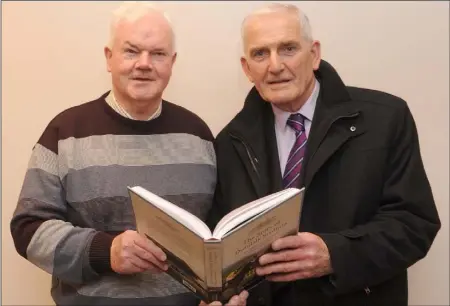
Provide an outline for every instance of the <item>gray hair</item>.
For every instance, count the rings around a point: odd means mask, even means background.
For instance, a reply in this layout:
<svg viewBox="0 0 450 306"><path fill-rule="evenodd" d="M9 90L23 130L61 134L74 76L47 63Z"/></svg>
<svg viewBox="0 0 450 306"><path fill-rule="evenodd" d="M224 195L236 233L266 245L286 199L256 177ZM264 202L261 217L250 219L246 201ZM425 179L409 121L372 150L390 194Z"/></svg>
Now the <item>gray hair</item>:
<svg viewBox="0 0 450 306"><path fill-rule="evenodd" d="M124 1L118 8L113 11L111 20L110 25L110 35L108 45L109 48L112 48L115 36L115 33L118 23L124 20L131 22L135 21L144 16L150 13L157 13L161 15L168 23L171 29L172 33L172 45L175 52L175 34L173 29L173 25L167 13L160 8L152 2L142 1Z"/></svg>
<svg viewBox="0 0 450 306"><path fill-rule="evenodd" d="M297 6L290 4L272 3L256 10L247 15L244 19L242 23L241 30L241 34L242 40L245 47L245 28L247 24L248 19L251 17L264 14L280 12L283 12L295 14L298 16L300 28L301 30L302 36L306 41L311 42L313 41L312 29L310 24L309 19L305 13L300 10Z"/></svg>

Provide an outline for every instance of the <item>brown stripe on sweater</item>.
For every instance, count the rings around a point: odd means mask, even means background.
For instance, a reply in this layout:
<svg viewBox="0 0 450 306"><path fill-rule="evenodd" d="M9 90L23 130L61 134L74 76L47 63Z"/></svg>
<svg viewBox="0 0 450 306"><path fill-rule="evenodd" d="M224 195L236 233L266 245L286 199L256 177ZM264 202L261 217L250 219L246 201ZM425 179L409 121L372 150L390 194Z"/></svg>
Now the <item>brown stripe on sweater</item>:
<svg viewBox="0 0 450 306"><path fill-rule="evenodd" d="M177 105L165 100L162 103L162 112L159 117L149 121L139 121L123 117L111 108L105 100L109 91L97 99L70 108L58 114L49 124L46 130L37 142L57 154L58 150L56 140L66 139L71 137L82 138L94 135L105 135L109 134L124 135L169 134L170 133L185 133L200 137L202 139L212 142L214 138L205 122L199 116L183 107Z"/></svg>
<svg viewBox="0 0 450 306"><path fill-rule="evenodd" d="M38 228L45 220L34 218L36 217L27 216L22 218L16 216L16 221L11 224L11 231L13 238L14 236L14 241L15 247L18 253L25 258L27 258L27 249L30 242L34 234Z"/></svg>

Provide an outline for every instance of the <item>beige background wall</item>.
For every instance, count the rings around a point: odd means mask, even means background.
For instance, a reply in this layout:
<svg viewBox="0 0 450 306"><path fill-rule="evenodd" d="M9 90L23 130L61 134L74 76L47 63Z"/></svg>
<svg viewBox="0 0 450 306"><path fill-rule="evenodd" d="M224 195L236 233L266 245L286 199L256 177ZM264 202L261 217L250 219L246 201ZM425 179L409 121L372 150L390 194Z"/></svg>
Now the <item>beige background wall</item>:
<svg viewBox="0 0 450 306"><path fill-rule="evenodd" d="M449 305L449 209L449 28L449 2L360 3L306 2L301 6L310 17L315 36L322 41L323 57L333 64L347 83L384 90L400 96L408 101L417 122L424 160L444 225L428 257L410 269L410 305ZM9 223L21 185L31 148L51 118L63 109L97 97L109 88L103 55L103 46L107 38L107 24L110 10L117 6L118 2L2 2L2 245L2 305L42 305L52 303L49 295L50 277L17 255L9 231ZM240 21L251 8L259 6L259 2L227 3L166 2L162 4L173 18L178 36L179 54L172 81L165 97L196 112L207 121L214 133L218 132L240 108L249 85L241 71L238 58L240 53L239 38Z"/></svg>

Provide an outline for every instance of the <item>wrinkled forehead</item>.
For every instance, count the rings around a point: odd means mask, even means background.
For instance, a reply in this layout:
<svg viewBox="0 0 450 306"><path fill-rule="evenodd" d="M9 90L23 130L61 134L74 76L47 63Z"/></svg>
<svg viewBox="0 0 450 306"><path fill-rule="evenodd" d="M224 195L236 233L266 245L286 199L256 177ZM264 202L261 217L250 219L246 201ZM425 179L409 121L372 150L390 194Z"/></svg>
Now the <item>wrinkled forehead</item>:
<svg viewBox="0 0 450 306"><path fill-rule="evenodd" d="M130 42L135 45L141 46L143 48L150 48L154 47L171 49L173 46L173 33L171 28L167 21L162 17L156 14L148 14L136 20L131 21L125 20L121 20L117 25L115 39L115 44L123 45L126 42Z"/></svg>
<svg viewBox="0 0 450 306"><path fill-rule="evenodd" d="M243 28L243 41L245 50L256 48L270 47L293 41L300 43L302 42L302 35L299 18L296 14L287 12L276 12L272 13L261 14L249 17L246 21Z"/></svg>

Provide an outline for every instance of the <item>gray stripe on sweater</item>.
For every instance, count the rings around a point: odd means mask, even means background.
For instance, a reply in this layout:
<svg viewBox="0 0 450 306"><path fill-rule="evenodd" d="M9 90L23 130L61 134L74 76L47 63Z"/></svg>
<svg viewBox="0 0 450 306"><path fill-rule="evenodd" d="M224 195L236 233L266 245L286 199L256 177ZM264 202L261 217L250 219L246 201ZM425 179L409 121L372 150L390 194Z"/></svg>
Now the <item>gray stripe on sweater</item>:
<svg viewBox="0 0 450 306"><path fill-rule="evenodd" d="M118 165L131 166L177 164L182 163L205 164L215 166L216 162L214 150L212 142L204 140L196 136L182 133L178 134L132 135L99 135L82 138L75 138L73 137L58 141L58 148L61 167L60 172L62 178L72 169L78 170L93 166L101 166Z"/></svg>
<svg viewBox="0 0 450 306"><path fill-rule="evenodd" d="M75 289L68 284L64 283L58 283L58 286L55 286L52 295L57 305L69 305L104 306L180 306L198 306L199 300L191 293L185 293L161 297L133 298L116 298L112 297L86 296L82 295L76 292ZM58 280L54 280L55 284Z"/></svg>
<svg viewBox="0 0 450 306"><path fill-rule="evenodd" d="M58 158L56 154L45 147L38 143L37 143L33 149L28 165L29 170L35 168L43 170L49 173L49 174L58 175Z"/></svg>
<svg viewBox="0 0 450 306"><path fill-rule="evenodd" d="M104 198L94 199L86 202L72 203L72 207L68 212L68 218L74 221L77 225L85 227L94 228L101 231L122 231L128 229L135 229L136 227L130 199L126 197L112 197L110 198ZM164 196L165 199L175 204L192 213L204 221L212 204L212 194L189 194L187 195L180 195Z"/></svg>
<svg viewBox="0 0 450 306"><path fill-rule="evenodd" d="M145 272L132 275L105 275L95 282L85 284L77 289L78 293L85 296L109 297L120 298L135 298L160 297L189 292L186 288L166 273L157 274L150 272Z"/></svg>
<svg viewBox="0 0 450 306"><path fill-rule="evenodd" d="M22 189L19 195L19 202L20 204L18 208L22 211L28 211L36 209L35 204L27 200L35 200L41 202L40 208L50 211L65 211L65 202L60 179L59 176L50 173L44 170L36 168L31 168L26 171Z"/></svg>
<svg viewBox="0 0 450 306"><path fill-rule="evenodd" d="M188 211L200 218L201 220L205 220L210 209L212 205L213 198L213 194L212 193L208 194L191 194L169 195L163 196L166 200L171 202Z"/></svg>
<svg viewBox="0 0 450 306"><path fill-rule="evenodd" d="M27 248L27 257L29 261L44 270L56 276L65 278L75 283L82 283L84 273L94 273L85 261L87 249L83 246L89 245L92 238L95 233L94 229L88 229L75 227L69 223L59 220L48 220L41 224L33 236Z"/></svg>
<svg viewBox="0 0 450 306"><path fill-rule="evenodd" d="M14 213L13 220L19 219L23 217L30 217L42 220L55 219L62 219L62 217L66 212L66 207L62 205L58 205L56 206L49 203L39 201L39 200L28 198L24 198L19 200L16 209Z"/></svg>
<svg viewBox="0 0 450 306"><path fill-rule="evenodd" d="M19 199L29 198L38 200L58 209L66 205L65 200L72 203L89 201L95 199L121 196L122 197L129 197L127 186L139 185L161 196L184 194L213 194L216 180L216 172L214 167L207 165L182 164L176 165L129 167L120 166L96 167L71 172L63 181L63 186L76 186L78 188L66 189L66 195L62 194L59 177L39 169L29 169L26 173L23 187Z"/></svg>
<svg viewBox="0 0 450 306"><path fill-rule="evenodd" d="M68 202L85 202L94 199L99 198L120 196L129 197L127 187L139 185L151 191L160 196L184 194L194 194L198 193L207 194L213 194L216 180L216 168L210 165L200 164L174 164L172 165L140 166L131 167L112 165L113 166L101 167L96 166L76 171L71 170L63 181L64 186L77 186L77 188L67 189L66 197Z"/></svg>

